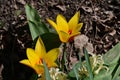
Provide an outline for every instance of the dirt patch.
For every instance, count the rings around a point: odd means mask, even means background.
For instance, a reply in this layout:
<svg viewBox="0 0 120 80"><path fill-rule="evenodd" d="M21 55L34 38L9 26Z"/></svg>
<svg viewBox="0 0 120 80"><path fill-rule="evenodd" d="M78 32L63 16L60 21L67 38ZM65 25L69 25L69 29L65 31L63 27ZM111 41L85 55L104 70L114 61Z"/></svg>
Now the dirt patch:
<svg viewBox="0 0 120 80"><path fill-rule="evenodd" d="M57 14L62 14L69 20L71 16L73 16L76 11L80 11L81 14L80 21L84 23L81 33L86 35L89 39L89 43L90 41L93 45L95 53L100 54L107 52L110 49L120 41L120 0L73 0L75 1L69 0L8 0L0 0L0 48L0 63L4 65L3 76L4 80L26 80L31 75L32 71L31 69L20 64L19 63L18 61L24 58L26 58L25 51L27 47L33 47L32 45L32 41L28 26L26 19L25 11L24 7L27 3L31 5L37 9L43 21L48 24L46 21L46 18L50 18L54 20L55 20ZM26 71L22 71L24 67L25 70L26 68Z"/></svg>

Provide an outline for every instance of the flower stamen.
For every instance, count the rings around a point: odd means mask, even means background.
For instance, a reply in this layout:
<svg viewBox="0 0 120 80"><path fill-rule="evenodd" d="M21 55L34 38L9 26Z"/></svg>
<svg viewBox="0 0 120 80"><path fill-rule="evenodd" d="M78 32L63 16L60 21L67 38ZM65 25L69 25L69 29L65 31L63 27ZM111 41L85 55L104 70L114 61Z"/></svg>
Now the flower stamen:
<svg viewBox="0 0 120 80"><path fill-rule="evenodd" d="M71 34L72 34L72 30L69 30L68 33Z"/></svg>
<svg viewBox="0 0 120 80"><path fill-rule="evenodd" d="M40 60L36 63L37 65L42 64L43 64L43 61L41 57Z"/></svg>

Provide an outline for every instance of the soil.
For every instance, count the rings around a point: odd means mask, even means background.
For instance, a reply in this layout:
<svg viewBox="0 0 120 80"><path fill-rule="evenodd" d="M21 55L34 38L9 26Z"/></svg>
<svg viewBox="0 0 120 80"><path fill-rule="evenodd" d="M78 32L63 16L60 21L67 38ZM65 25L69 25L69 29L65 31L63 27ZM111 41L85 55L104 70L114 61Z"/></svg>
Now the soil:
<svg viewBox="0 0 120 80"><path fill-rule="evenodd" d="M76 11L80 11L81 16L79 21L84 23L84 24L81 30L81 34L88 36L89 40L93 45L94 49L94 53L101 54L105 53L113 47L119 42L120 42L120 0L72 0L0 0L0 64L3 64L4 68L3 67L2 73L1 71L3 80L30 80L29 78L32 74L33 70L32 70L26 66L19 64L19 61L26 58L26 48L29 47L33 47L32 44L32 40L27 21L26 19L25 8L24 9L25 4L29 4L33 6L36 10L37 9L41 17L42 21L49 25L46 21L46 18L50 18L54 20L56 19L57 14L61 14L65 16L68 20L73 16Z"/></svg>

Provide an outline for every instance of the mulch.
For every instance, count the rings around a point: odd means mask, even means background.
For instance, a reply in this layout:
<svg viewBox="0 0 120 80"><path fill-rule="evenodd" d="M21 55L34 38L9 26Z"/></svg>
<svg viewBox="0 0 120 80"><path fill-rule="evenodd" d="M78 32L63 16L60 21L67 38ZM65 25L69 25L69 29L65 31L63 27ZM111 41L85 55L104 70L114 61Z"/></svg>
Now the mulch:
<svg viewBox="0 0 120 80"><path fill-rule="evenodd" d="M69 0L8 0L0 0L0 64L3 64L4 66L2 73L3 80L29 80L29 76L31 76L33 71L29 68L23 65L19 64L19 60L26 58L26 48L29 47L33 47L32 40L27 22L26 18L25 9L24 7L27 3L31 5L36 9L37 9L41 17L41 20L47 24L48 25L50 25L46 22L46 18L50 18L54 20L56 19L57 14L61 14L65 16L68 20L73 16L76 11L80 11L81 16L79 21L84 23L84 24L81 30L81 34L88 36L89 40L93 45L94 49L94 53L100 54L104 54L105 53L113 47L119 42L120 42L120 0L73 0L75 1Z"/></svg>

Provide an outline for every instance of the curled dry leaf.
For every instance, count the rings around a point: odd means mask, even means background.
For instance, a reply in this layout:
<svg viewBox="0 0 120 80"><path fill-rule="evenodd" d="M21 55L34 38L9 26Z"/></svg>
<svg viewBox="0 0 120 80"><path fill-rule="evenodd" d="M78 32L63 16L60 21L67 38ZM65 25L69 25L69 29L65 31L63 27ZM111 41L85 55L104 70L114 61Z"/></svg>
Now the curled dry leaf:
<svg viewBox="0 0 120 80"><path fill-rule="evenodd" d="M91 7L82 6L82 8L84 11L92 13L93 11Z"/></svg>
<svg viewBox="0 0 120 80"><path fill-rule="evenodd" d="M25 5L26 4L25 0L17 0L17 2L22 4Z"/></svg>
<svg viewBox="0 0 120 80"><path fill-rule="evenodd" d="M103 12L107 15L107 18L103 20L101 18L101 20L104 24L106 21L110 21L114 16L114 15L112 11L105 11L107 12Z"/></svg>
<svg viewBox="0 0 120 80"><path fill-rule="evenodd" d="M62 11L66 11L66 7L63 5L64 6L59 5L55 6L60 9Z"/></svg>
<svg viewBox="0 0 120 80"><path fill-rule="evenodd" d="M116 30L112 30L112 32L108 33L112 36L114 36L116 34Z"/></svg>

